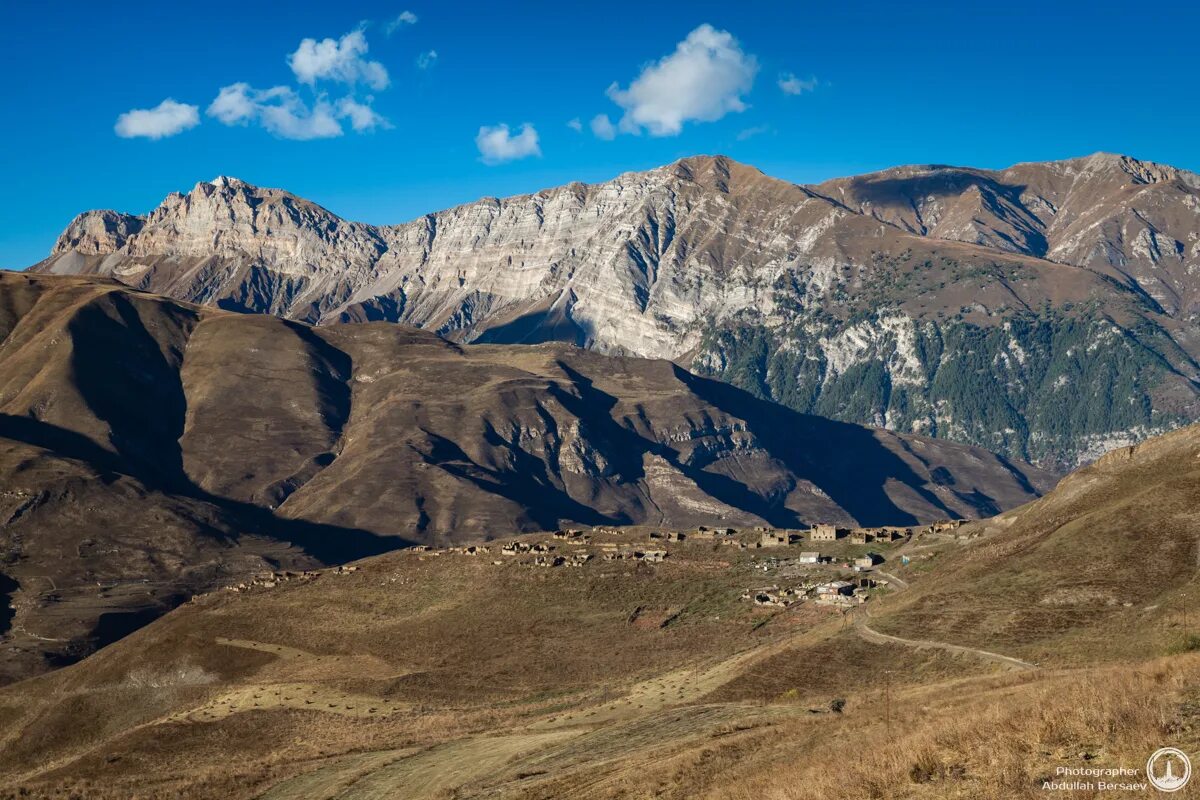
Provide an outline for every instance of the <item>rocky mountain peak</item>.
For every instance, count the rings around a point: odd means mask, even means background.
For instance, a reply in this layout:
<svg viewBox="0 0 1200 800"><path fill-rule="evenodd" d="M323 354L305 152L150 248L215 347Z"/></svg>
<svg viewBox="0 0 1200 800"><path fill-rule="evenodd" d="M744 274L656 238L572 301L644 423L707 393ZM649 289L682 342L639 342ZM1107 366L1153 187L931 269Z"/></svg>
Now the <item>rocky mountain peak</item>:
<svg viewBox="0 0 1200 800"><path fill-rule="evenodd" d="M311 269L339 271L349 268L348 253L377 256L386 249L375 229L362 224L345 221L323 207L280 189L263 188L236 178L220 176L216 180L198 182L188 193L173 192L148 214L137 216L108 211L87 212L77 217L55 246L54 255L71 251L84 255L103 255L121 251L140 259L163 257L207 258L216 255L278 265L282 271L296 273Z"/></svg>
<svg viewBox="0 0 1200 800"><path fill-rule="evenodd" d="M130 236L140 232L146 218L110 210L94 210L81 213L75 217L56 241L51 251L51 257L71 253L87 256L114 253L124 247Z"/></svg>
<svg viewBox="0 0 1200 800"><path fill-rule="evenodd" d="M702 155L683 158L661 169L675 178L693 183L701 187L726 194L740 194L766 184L792 185L768 176L755 167L741 163L723 155Z"/></svg>
<svg viewBox="0 0 1200 800"><path fill-rule="evenodd" d="M251 185L235 177L221 175L208 182L212 186L220 188L239 186L251 186Z"/></svg>
<svg viewBox="0 0 1200 800"><path fill-rule="evenodd" d="M1148 184L1181 180L1193 186L1200 186L1197 182L1198 175L1171 166L1137 159L1126 155L1104 152L1100 152L1073 161L1081 166L1079 173L1083 177L1120 175L1124 179L1139 184Z"/></svg>

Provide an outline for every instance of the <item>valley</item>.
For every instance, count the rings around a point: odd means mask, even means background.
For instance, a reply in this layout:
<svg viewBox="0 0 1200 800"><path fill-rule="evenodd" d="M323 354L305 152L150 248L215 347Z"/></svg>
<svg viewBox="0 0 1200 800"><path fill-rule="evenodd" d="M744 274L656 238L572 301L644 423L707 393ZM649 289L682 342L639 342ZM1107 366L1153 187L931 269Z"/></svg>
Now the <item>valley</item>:
<svg viewBox="0 0 1200 800"><path fill-rule="evenodd" d="M976 3L403 3L6 3L0 57L8 60L0 253L0 800L1136 800L1200 798L1200 164L1195 46L1200 4Z"/></svg>
<svg viewBox="0 0 1200 800"><path fill-rule="evenodd" d="M607 356L566 345L459 345L428 332L385 322L316 327L264 315L245 315L184 304L103 279L6 273L0 276L0 561L13 612L0 648L0 682L75 661L193 596L274 569L298 571L342 563L418 543L445 546L570 525L697 525L719 516L726 524L792 526L819 520L843 524L915 524L940 518L990 515L1034 498L1052 486L1057 476L977 448L802 415L663 361Z"/></svg>
<svg viewBox="0 0 1200 800"><path fill-rule="evenodd" d="M1200 528L1171 524L1172 509L1188 507L1200 445L1194 428L1112 455L1074 475L1043 499L983 521L884 530L796 531L604 526L503 538L480 545L408 548L338 568L264 579L244 588L208 592L76 665L0 691L0 718L6 721L0 785L26 798L76 792L92 797L439 798L448 796L533 798L642 796L736 798L775 792L793 798L837 796L1033 798L1062 770L1139 765L1164 737L1184 748L1200 744L1196 697L1200 665L1186 609L1195 604ZM1115 487L1173 473L1179 482L1154 482L1144 512L1122 517ZM757 587L816 586L784 606L753 600ZM819 588L839 579L873 584L831 603ZM1072 558L1111 550L1103 569L1080 570ZM877 554L868 570L851 568L863 552ZM1100 586L1127 587L1115 604ZM1119 557L1126 545L1145 555L1141 560ZM1019 588L1004 577L1010 568L1024 576ZM1038 570L1013 564L1013 551Z"/></svg>

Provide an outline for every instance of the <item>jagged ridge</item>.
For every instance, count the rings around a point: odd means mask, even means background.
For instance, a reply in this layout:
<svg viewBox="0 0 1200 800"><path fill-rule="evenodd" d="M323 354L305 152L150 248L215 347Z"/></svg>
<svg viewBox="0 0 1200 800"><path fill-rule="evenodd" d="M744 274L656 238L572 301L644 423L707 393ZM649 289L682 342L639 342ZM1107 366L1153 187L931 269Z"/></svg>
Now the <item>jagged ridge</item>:
<svg viewBox="0 0 1200 800"><path fill-rule="evenodd" d="M1190 324L1200 289L1191 274L1200 262L1200 181L1191 173L1125 157L1102 155L992 171L953 167L906 167L806 188L780 181L723 157L698 157L595 185L576 184L506 199L488 198L395 226L373 227L349 222L289 194L223 178L173 196L144 218L95 211L74 221L40 271L105 275L177 298L318 323L375 320L402 321L463 341L513 342L566 341L606 352L671 358L802 410L972 442L1061 469L1093 456L1106 445L1129 441L1198 418L1196 347ZM982 341L988 362L945 366L941 358ZM1108 408L1073 407L1061 395L1069 384L1078 403L1119 390L1122 399ZM1104 366L1107 356L1071 344L1110 337L1118 355L1116 370ZM978 388L962 383L981 370L986 374ZM1064 417L1083 421L1066 431Z"/></svg>

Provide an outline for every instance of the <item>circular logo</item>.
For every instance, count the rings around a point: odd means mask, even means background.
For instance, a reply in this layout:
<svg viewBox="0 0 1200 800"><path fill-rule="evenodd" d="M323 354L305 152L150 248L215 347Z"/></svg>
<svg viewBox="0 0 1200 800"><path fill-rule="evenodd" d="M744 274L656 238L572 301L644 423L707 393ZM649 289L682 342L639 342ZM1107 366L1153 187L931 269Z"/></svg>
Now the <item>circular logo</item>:
<svg viewBox="0 0 1200 800"><path fill-rule="evenodd" d="M1190 760L1186 754L1174 747L1164 747L1154 752L1146 763L1146 774L1149 781L1157 790L1164 792L1174 792L1180 790L1189 782L1192 771Z"/></svg>

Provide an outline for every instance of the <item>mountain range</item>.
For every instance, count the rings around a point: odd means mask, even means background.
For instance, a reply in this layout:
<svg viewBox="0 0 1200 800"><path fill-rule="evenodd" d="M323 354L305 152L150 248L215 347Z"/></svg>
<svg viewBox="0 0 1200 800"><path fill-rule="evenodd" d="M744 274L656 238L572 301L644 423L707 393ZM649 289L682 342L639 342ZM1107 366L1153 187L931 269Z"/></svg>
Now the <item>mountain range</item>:
<svg viewBox="0 0 1200 800"><path fill-rule="evenodd" d="M105 276L181 300L317 324L372 320L405 322L458 342L513 343L568 342L606 353L668 359L799 411L970 443L1062 472L1105 451L1200 418L1195 317L1200 290L1200 176L1120 155L1100 154L1064 161L1023 164L997 171L936 165L904 167L805 187L782 181L724 157L696 157L595 185L577 183L507 199L488 198L390 227L349 222L297 196L224 177L169 196L146 216L94 210L76 217L35 272Z"/></svg>
<svg viewBox="0 0 1200 800"><path fill-rule="evenodd" d="M110 279L0 272L0 663L0 680L68 662L130 631L193 595L275 569L300 571L416 544L447 545L569 525L802 525L817 522L906 525L949 517L985 517L1035 498L1052 486L1057 476L973 447L800 414L669 362L604 355L556 342L535 346L456 344L427 331L389 323L322 326L201 307L130 289Z"/></svg>

